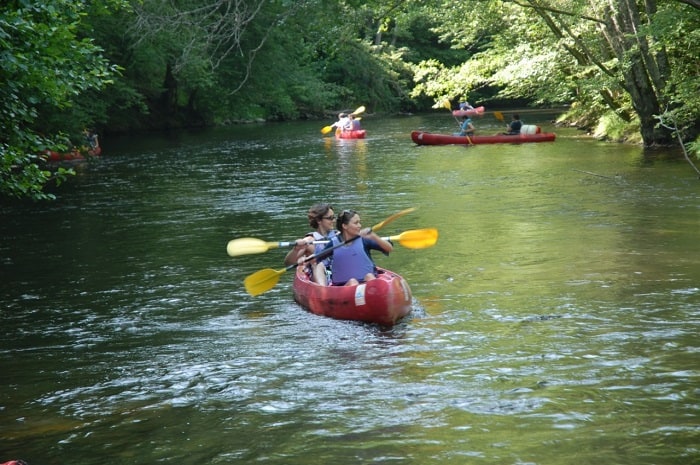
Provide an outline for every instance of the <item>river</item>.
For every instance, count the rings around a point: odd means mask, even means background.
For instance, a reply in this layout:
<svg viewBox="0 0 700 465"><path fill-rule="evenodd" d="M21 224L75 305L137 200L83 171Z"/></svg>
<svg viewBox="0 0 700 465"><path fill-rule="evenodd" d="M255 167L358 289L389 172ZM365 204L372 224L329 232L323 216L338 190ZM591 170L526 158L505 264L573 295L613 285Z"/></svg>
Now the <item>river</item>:
<svg viewBox="0 0 700 465"><path fill-rule="evenodd" d="M446 114L362 119L368 139L341 142L321 135L322 122L245 125L207 131L103 141L104 157L77 169L77 175L56 191L58 200L48 203L3 203L0 207L1 338L0 345L0 462L21 457L33 465L249 464L312 465L383 463L407 465L569 465L573 464L680 465L700 462L700 240L700 185L690 166L673 150L646 153L639 147L596 141L573 129L551 127L552 114L523 112L524 121L558 133L555 143L416 147L410 140L411 129L452 133L456 122ZM402 274L411 285L415 305L412 314L391 329L324 318L307 313L291 300L292 272L262 296L249 297L242 284L244 277L262 268L282 268L283 250L233 258L226 256L226 244L232 238L255 237L268 241L293 240L307 230L306 209L319 200L359 211L366 227L410 206L417 210L384 227L383 235L432 226L441 234L435 247L414 251L397 245L390 257L375 256L377 263ZM489 115L475 121L478 130L493 134L502 127Z"/></svg>

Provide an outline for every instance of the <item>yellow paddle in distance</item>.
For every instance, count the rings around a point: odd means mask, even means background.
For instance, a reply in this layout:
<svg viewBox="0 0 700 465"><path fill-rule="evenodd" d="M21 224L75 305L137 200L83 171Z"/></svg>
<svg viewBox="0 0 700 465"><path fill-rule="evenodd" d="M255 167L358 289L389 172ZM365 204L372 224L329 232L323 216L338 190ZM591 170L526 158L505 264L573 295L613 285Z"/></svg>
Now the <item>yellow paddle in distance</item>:
<svg viewBox="0 0 700 465"><path fill-rule="evenodd" d="M285 268L278 270L268 268L260 270L250 275L244 279L244 285L248 293L253 296L259 295L273 288L277 283L281 275L297 266L297 264L292 264ZM391 222L415 210L415 208L408 208L392 215L383 221L372 227L371 229L376 231L382 228ZM321 256L325 257L329 255L331 251L340 246L346 244L342 242L320 253L309 256L303 261L308 262ZM349 241L355 240L361 236L356 236Z"/></svg>
<svg viewBox="0 0 700 465"><path fill-rule="evenodd" d="M356 110L351 113L351 115L355 116L365 112L366 109L365 106L361 106L356 109Z"/></svg>
<svg viewBox="0 0 700 465"><path fill-rule="evenodd" d="M498 111L494 111L494 117L498 120L502 122L506 122L504 120L504 116L503 116L502 112Z"/></svg>
<svg viewBox="0 0 700 465"><path fill-rule="evenodd" d="M350 114L354 116L362 113L366 110L365 106L361 106L351 113ZM327 134L332 131L333 127L334 126L328 125L330 126L326 126L321 129L322 134Z"/></svg>

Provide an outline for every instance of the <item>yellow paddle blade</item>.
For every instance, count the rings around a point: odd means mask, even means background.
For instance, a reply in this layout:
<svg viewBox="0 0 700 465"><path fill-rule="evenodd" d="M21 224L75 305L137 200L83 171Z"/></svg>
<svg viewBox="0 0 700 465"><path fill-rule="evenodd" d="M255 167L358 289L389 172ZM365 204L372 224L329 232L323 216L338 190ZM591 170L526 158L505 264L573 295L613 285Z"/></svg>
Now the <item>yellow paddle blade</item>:
<svg viewBox="0 0 700 465"><path fill-rule="evenodd" d="M450 101L446 99L443 103L443 107L450 111L452 111L452 109Z"/></svg>
<svg viewBox="0 0 700 465"><path fill-rule="evenodd" d="M355 111L350 114L353 115L357 115L362 113L365 112L365 106L359 106Z"/></svg>
<svg viewBox="0 0 700 465"><path fill-rule="evenodd" d="M403 216L416 210L415 206L410 208L406 209L392 215L383 221L379 223L371 228L372 230L376 231L382 228L391 222Z"/></svg>
<svg viewBox="0 0 700 465"><path fill-rule="evenodd" d="M391 241L397 241L404 247L412 249L419 249L431 247L437 242L438 236L438 230L434 228L427 228L429 229L409 230L395 236L390 236Z"/></svg>
<svg viewBox="0 0 700 465"><path fill-rule="evenodd" d="M321 129L322 134L326 134L330 132L333 128L332 126L326 126Z"/></svg>
<svg viewBox="0 0 700 465"><path fill-rule="evenodd" d="M287 269L276 270L267 268L260 270L252 274L245 278L244 283L246 290L250 295L255 296L259 295L273 288L278 282L280 277Z"/></svg>
<svg viewBox="0 0 700 465"><path fill-rule="evenodd" d="M502 122L504 122L504 117L502 113L503 112L498 111L494 111L494 114L495 118Z"/></svg>
<svg viewBox="0 0 700 465"><path fill-rule="evenodd" d="M243 255L264 253L273 248L277 248L280 244L273 242L266 242L262 240L254 238L242 238L238 239L230 240L227 245L227 254L232 257Z"/></svg>

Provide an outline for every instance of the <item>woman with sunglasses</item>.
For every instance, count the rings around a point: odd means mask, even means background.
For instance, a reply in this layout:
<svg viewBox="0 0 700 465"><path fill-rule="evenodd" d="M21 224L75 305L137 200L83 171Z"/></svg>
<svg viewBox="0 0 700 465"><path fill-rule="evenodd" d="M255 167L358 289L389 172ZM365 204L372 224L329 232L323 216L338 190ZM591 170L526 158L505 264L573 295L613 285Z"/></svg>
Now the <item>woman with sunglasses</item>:
<svg viewBox="0 0 700 465"><path fill-rule="evenodd" d="M326 241L339 233L333 229L336 217L332 207L329 203L321 203L312 206L309 210L307 215L309 224L313 230L300 239L297 238L295 247L286 255L284 263L288 266L296 263L300 265L303 264L305 256L309 256L319 252L325 248L326 244L313 244L314 241ZM327 285L328 279L327 273L330 269L330 256L320 262L314 263L311 265L314 281L322 285Z"/></svg>
<svg viewBox="0 0 700 465"><path fill-rule="evenodd" d="M376 267L370 255L370 250L377 250L387 255L393 250L392 244L380 237L369 228L362 229L360 217L354 210L345 210L337 219L336 228L339 232L325 248L329 248L342 243L345 244L336 248L332 252L333 265L332 274L332 284L336 286L350 286L376 279Z"/></svg>

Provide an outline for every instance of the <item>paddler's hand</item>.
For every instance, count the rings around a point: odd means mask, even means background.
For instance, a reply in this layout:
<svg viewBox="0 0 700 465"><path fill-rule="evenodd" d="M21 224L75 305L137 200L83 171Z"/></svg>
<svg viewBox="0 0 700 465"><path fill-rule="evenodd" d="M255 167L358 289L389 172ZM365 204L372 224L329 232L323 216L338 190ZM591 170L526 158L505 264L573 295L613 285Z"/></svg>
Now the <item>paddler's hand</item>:
<svg viewBox="0 0 700 465"><path fill-rule="evenodd" d="M284 262L287 266L291 265L295 263L300 264L299 260L302 260L305 253L309 244L313 243L313 238L306 237L304 238L298 239L295 241L295 245L288 253L285 258Z"/></svg>
<svg viewBox="0 0 700 465"><path fill-rule="evenodd" d="M316 258L312 258L313 256L314 255L310 255L308 256L303 256L298 259L297 264L298 265L303 265L307 263L313 264L317 263Z"/></svg>
<svg viewBox="0 0 700 465"><path fill-rule="evenodd" d="M383 239L369 228L365 228L360 231L360 236L372 239L381 247L384 252L388 253L393 250L393 246L391 242Z"/></svg>
<svg viewBox="0 0 700 465"><path fill-rule="evenodd" d="M306 237L301 239L297 239L295 242L295 247L296 249L300 249L304 248L313 242L313 239L309 237Z"/></svg>

